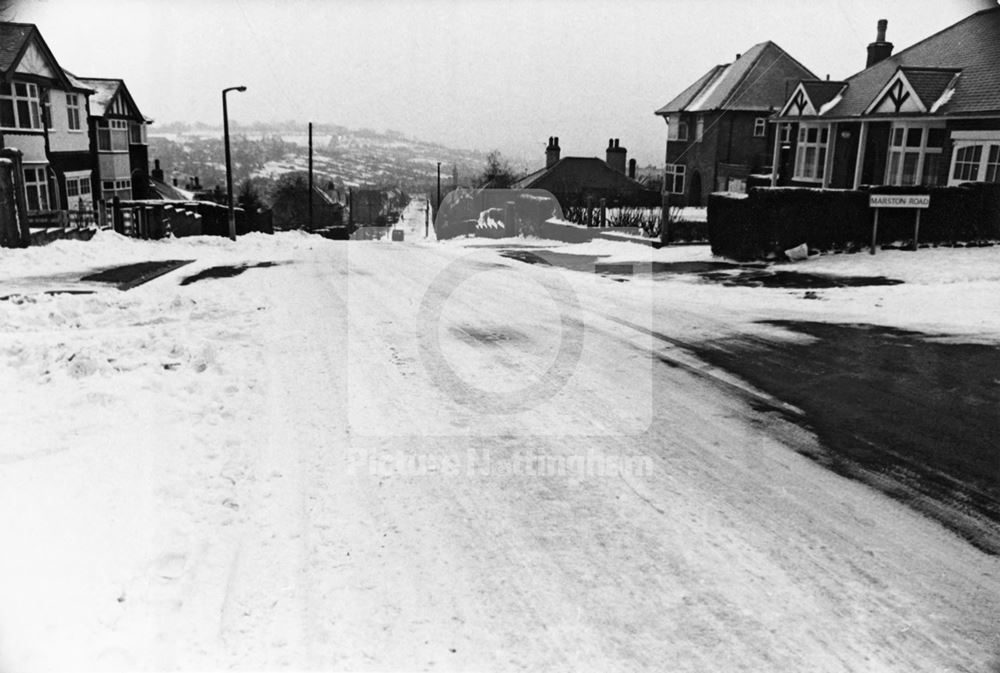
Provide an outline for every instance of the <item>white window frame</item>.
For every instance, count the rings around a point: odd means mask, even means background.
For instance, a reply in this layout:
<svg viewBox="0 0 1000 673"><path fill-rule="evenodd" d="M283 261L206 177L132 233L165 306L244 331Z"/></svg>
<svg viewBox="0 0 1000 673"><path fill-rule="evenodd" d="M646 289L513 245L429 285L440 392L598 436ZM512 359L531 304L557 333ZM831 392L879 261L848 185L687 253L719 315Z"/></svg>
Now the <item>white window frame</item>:
<svg viewBox="0 0 1000 673"><path fill-rule="evenodd" d="M131 198L132 183L131 178L123 178L125 179L102 180L101 185L101 196L102 200L109 201L117 196L126 200ZM127 192L127 194L121 196L120 192Z"/></svg>
<svg viewBox="0 0 1000 673"><path fill-rule="evenodd" d="M766 137L767 119L766 117L756 117L754 122L754 126L753 137Z"/></svg>
<svg viewBox="0 0 1000 673"><path fill-rule="evenodd" d="M703 140L704 134L704 116L699 114L696 118L695 142L700 144Z"/></svg>
<svg viewBox="0 0 1000 673"><path fill-rule="evenodd" d="M1000 138L994 139L978 139L958 140L954 141L952 156L948 174L948 185L953 186L968 182L1000 182ZM980 147L980 155L975 163L969 162L964 162L965 165L971 166L974 173L972 177L962 178L956 177L956 172L959 166L959 154L964 150L973 150Z"/></svg>
<svg viewBox="0 0 1000 673"><path fill-rule="evenodd" d="M829 123L811 123L803 122L799 124L793 180L822 183L824 179L829 148L831 129ZM810 131L815 131L815 137L810 140Z"/></svg>
<svg viewBox="0 0 1000 673"><path fill-rule="evenodd" d="M10 104L13 121L13 126L2 125L0 120L0 128L15 130L43 130L43 124L40 111L41 105L38 86L32 82L0 82L0 106ZM26 94L18 94L17 89L23 86ZM27 108L22 111L20 107L22 102ZM22 120L22 115L27 115L27 120Z"/></svg>
<svg viewBox="0 0 1000 673"><path fill-rule="evenodd" d="M43 164L26 164L23 168L23 174L25 201L29 212L41 212L51 210L52 204L50 196L47 166ZM37 207L32 207L32 193L34 196Z"/></svg>
<svg viewBox="0 0 1000 673"><path fill-rule="evenodd" d="M684 194L686 178L686 166L683 164L671 164L667 163L665 168L664 179L664 192L674 194ZM679 180L679 188L677 188L677 180Z"/></svg>
<svg viewBox="0 0 1000 673"><path fill-rule="evenodd" d="M67 208L70 210L76 210L80 208L81 201L87 209L92 208L93 204L93 197L92 193L90 171L85 172L67 173L65 179Z"/></svg>
<svg viewBox="0 0 1000 673"><path fill-rule="evenodd" d="M668 119L668 141L679 141L684 142L688 140L688 125L686 121L682 119L681 115L678 114L674 115L670 115Z"/></svg>
<svg viewBox="0 0 1000 673"><path fill-rule="evenodd" d="M943 148L927 146L931 129L939 130L945 128L944 122L894 122L890 131L889 146L887 155L884 184L897 186L926 184L935 185L936 181L926 181L924 176L928 156L933 155L939 159ZM903 183L907 155L916 157L912 181ZM919 130L921 137L919 145L908 145L908 139L914 130Z"/></svg>
<svg viewBox="0 0 1000 673"><path fill-rule="evenodd" d="M67 121L69 132L80 133L84 132L82 121L82 108L80 98L80 94L66 93Z"/></svg>
<svg viewBox="0 0 1000 673"><path fill-rule="evenodd" d="M789 144L791 141L791 137L792 123L781 123L779 125L780 129L779 133L780 139L781 144Z"/></svg>
<svg viewBox="0 0 1000 673"><path fill-rule="evenodd" d="M141 122L128 122L129 138L129 144L138 144L143 145L148 144L147 141L146 124ZM138 141L133 135L133 130L138 130Z"/></svg>
<svg viewBox="0 0 1000 673"><path fill-rule="evenodd" d="M129 135L128 122L125 120L111 119L98 119L97 126L98 152L105 153L109 153L128 152L129 146Z"/></svg>

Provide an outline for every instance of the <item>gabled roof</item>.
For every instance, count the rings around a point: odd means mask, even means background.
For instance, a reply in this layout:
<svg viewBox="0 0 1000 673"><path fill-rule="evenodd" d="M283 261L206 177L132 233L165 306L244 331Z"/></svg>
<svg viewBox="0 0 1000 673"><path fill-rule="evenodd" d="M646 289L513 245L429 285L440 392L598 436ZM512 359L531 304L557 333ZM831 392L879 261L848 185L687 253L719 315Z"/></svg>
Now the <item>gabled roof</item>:
<svg viewBox="0 0 1000 673"><path fill-rule="evenodd" d="M113 115L123 115L151 123L151 121L142 114L128 90L123 80L106 78L77 78L83 85L94 91L90 98L91 115L98 117Z"/></svg>
<svg viewBox="0 0 1000 673"><path fill-rule="evenodd" d="M838 95L845 86L844 82L824 80L803 81L803 87L810 100L818 111L825 105Z"/></svg>
<svg viewBox="0 0 1000 673"><path fill-rule="evenodd" d="M841 100L823 116L830 118L860 117L871 107L898 71L902 72L931 115L953 115L1000 114L1000 8L992 8L978 12L849 78ZM954 79L954 93L936 108L931 108L945 93Z"/></svg>
<svg viewBox="0 0 1000 673"><path fill-rule="evenodd" d="M51 71L53 78L66 88L72 88L69 81L35 25L9 22L0 22L0 74L6 81L10 81L25 55L30 52L38 55L45 63L47 69Z"/></svg>
<svg viewBox="0 0 1000 673"><path fill-rule="evenodd" d="M657 115L682 112L702 112L716 110L735 110L764 111L779 107L783 104L788 93L788 85L803 79L815 79L815 75L773 42L768 41L753 46L732 63L715 66L671 101L656 111Z"/></svg>
<svg viewBox="0 0 1000 673"><path fill-rule="evenodd" d="M940 98L955 77L962 71L956 68L924 68L902 67L900 69L922 102L929 108Z"/></svg>
<svg viewBox="0 0 1000 673"><path fill-rule="evenodd" d="M780 111L779 116L804 116L821 115L830 107L837 104L839 97L846 86L845 82L837 82L826 80L808 80L799 82Z"/></svg>

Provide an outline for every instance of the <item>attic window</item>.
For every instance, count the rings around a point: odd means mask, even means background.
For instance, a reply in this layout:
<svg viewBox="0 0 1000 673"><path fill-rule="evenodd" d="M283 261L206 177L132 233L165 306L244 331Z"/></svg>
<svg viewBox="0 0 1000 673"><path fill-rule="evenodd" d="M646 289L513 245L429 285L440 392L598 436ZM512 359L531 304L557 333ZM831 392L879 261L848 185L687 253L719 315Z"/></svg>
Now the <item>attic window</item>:
<svg viewBox="0 0 1000 673"><path fill-rule="evenodd" d="M20 82L0 82L0 127L10 129L42 129L38 88L36 84Z"/></svg>
<svg viewBox="0 0 1000 673"><path fill-rule="evenodd" d="M756 117L754 125L754 137L765 137L766 133L767 119L763 117Z"/></svg>

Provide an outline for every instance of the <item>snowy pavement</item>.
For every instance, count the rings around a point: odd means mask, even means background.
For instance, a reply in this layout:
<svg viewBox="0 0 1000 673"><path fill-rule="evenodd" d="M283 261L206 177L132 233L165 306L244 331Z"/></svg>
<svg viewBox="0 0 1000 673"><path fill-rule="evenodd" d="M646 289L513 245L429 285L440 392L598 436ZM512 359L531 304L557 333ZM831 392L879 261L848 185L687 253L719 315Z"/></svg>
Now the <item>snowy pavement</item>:
<svg viewBox="0 0 1000 673"><path fill-rule="evenodd" d="M902 286L826 290L807 300L802 291L723 287L690 279L613 278L505 259L495 248L422 240L423 213L413 204L405 221L406 241L341 242L294 234L141 243L102 233L90 243L60 242L44 248L0 252L0 285L22 295L0 302L0 372L7 401L0 460L0 670L514 670L989 671L1000 656L1000 564L939 525L865 485L838 476L798 452L817 439L779 414L758 411L766 394L692 359L676 342L749 329L775 338L802 339L756 320L789 317L912 325L980 341L998 338L997 252L966 250L964 272L923 275L909 266L877 272L906 277ZM193 259L192 264L125 293L102 288L92 295L45 295L79 271L151 259ZM635 263L707 257L704 248L658 250L596 241L577 251ZM181 287L179 280L215 265L280 263ZM941 251L898 253L930 263L961 251ZM869 258L819 260L849 273Z"/></svg>

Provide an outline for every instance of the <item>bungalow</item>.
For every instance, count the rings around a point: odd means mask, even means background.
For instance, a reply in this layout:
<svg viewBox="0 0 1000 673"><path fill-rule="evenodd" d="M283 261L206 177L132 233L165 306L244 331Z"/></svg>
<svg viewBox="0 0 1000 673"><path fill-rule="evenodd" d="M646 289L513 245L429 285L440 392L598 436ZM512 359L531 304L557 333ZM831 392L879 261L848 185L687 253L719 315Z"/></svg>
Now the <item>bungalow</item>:
<svg viewBox="0 0 1000 673"><path fill-rule="evenodd" d="M627 150L620 145L619 139L609 139L605 161L595 157L561 157L558 137L550 137L545 151L546 157L546 166L529 174L511 184L511 189L543 189L554 195L564 210L573 207L597 206L602 198L608 206L648 206L659 205L659 195L635 180L636 161L627 162Z"/></svg>
<svg viewBox="0 0 1000 673"><path fill-rule="evenodd" d="M980 181L1000 183L1000 7L978 12L894 55L892 44L886 41L887 21L878 21L876 41L868 46L867 68L843 81L833 82L805 78L795 85L775 120L778 129L773 146L772 184L856 189L862 185L947 185ZM789 155L788 168L782 172L778 158L784 153Z"/></svg>
<svg viewBox="0 0 1000 673"><path fill-rule="evenodd" d="M40 213L74 207L81 200L90 201L92 165L87 156L89 144L86 122L90 89L69 77L59 65L36 26L2 21L0 25L0 147L21 151L21 174L26 206L29 213Z"/></svg>
<svg viewBox="0 0 1000 673"><path fill-rule="evenodd" d="M668 126L663 194L675 205L701 206L711 191L745 191L750 174L770 173L770 151L774 131L767 120L785 101L791 86L803 79L814 79L816 76L772 41L756 44L729 64L715 66L655 113L663 117Z"/></svg>

